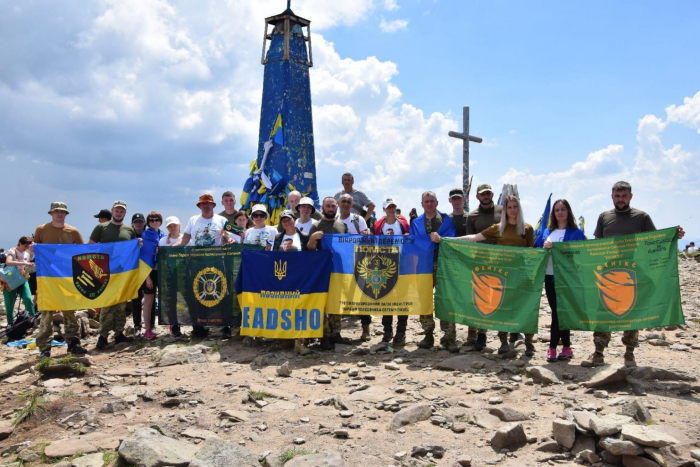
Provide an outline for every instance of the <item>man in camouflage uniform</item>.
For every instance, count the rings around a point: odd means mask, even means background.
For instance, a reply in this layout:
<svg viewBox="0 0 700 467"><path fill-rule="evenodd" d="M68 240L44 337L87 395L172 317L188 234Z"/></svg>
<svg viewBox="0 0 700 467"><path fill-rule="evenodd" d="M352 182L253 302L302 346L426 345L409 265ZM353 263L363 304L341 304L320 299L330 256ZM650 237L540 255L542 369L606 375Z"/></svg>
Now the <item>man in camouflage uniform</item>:
<svg viewBox="0 0 700 467"><path fill-rule="evenodd" d="M648 213L630 207L630 202L633 196L631 185L623 180L612 186L612 197L614 204L614 209L600 214L594 235L597 239L608 238L622 235L646 232L657 230ZM581 366L592 367L604 365L604 351L607 347L611 339L611 333L595 331L593 336L595 351L588 359L581 362ZM624 363L626 367L636 367L636 361L633 353L638 344L639 330L628 330L623 332L622 342L625 346ZM678 239L682 238L684 234L682 227L678 226Z"/></svg>
<svg viewBox="0 0 700 467"><path fill-rule="evenodd" d="M52 218L51 222L38 226L34 235L34 243L39 244L83 244L84 241L79 231L73 227L65 223L65 218L69 213L66 204L62 202L52 202L48 213ZM51 341L53 334L53 319L54 311L48 310L41 310L40 328L36 340L37 347L40 351L40 358L49 358L51 354ZM74 311L63 311L65 334L68 345L67 350L69 354L80 355L87 353L86 349L81 346L79 335L79 327Z"/></svg>
<svg viewBox="0 0 700 467"><path fill-rule="evenodd" d="M103 243L123 241L127 241L136 238L135 230L130 226L122 224L126 214L126 203L123 201L115 201L112 208L112 220L107 223L97 225L93 231L90 237L89 243ZM131 342L133 338L125 336L123 333L126 322L126 301L118 304L102 308L100 312L100 319L99 338L95 348L100 349L105 348L108 342L107 339L110 331L114 331L114 343Z"/></svg>

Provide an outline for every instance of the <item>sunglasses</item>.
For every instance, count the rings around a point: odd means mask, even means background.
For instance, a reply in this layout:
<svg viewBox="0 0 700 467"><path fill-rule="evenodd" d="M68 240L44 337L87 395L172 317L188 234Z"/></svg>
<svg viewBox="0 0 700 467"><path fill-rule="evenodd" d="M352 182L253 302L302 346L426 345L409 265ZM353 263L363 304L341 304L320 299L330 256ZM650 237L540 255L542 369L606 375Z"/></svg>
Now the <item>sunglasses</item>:
<svg viewBox="0 0 700 467"><path fill-rule="evenodd" d="M163 222L159 219L155 218L150 218L149 217L148 222L157 222L161 223Z"/></svg>
<svg viewBox="0 0 700 467"><path fill-rule="evenodd" d="M255 213L251 215L251 217L256 218L263 218L267 217L267 215L263 213Z"/></svg>

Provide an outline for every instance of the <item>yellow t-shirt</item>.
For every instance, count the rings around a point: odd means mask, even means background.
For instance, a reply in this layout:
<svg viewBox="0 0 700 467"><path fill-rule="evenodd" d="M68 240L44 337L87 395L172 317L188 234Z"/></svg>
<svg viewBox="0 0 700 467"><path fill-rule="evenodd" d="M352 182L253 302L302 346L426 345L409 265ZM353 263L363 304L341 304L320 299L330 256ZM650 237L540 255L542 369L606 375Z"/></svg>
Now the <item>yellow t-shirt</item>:
<svg viewBox="0 0 700 467"><path fill-rule="evenodd" d="M533 227L526 223L525 225L526 233L524 237L518 234L517 231L516 225L508 223L502 235L499 234L499 228L500 224L495 224L480 233L489 240L496 240L497 245L520 247L534 247L534 232Z"/></svg>

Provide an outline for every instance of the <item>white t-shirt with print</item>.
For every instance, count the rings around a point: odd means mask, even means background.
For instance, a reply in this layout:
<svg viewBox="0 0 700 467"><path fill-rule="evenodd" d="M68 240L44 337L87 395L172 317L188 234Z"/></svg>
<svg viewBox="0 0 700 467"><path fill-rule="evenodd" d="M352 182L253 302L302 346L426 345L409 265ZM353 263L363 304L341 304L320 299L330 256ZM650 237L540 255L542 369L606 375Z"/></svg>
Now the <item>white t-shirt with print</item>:
<svg viewBox="0 0 700 467"><path fill-rule="evenodd" d="M274 238L278 233L276 228L271 226L266 225L262 228L251 228L246 231L244 243L247 244L251 244L263 246L270 245L274 243Z"/></svg>
<svg viewBox="0 0 700 467"><path fill-rule="evenodd" d="M565 229L556 229L550 233L546 240L547 240L553 243L558 242L562 242L564 238L566 231ZM546 271L546 275L553 275L553 264L551 254L550 254L548 262L547 270Z"/></svg>
<svg viewBox="0 0 700 467"><path fill-rule="evenodd" d="M317 223L315 220L311 219L305 223L303 223L298 219L296 219L295 223L295 227L299 229L302 232L308 235L312 226L316 225Z"/></svg>
<svg viewBox="0 0 700 467"><path fill-rule="evenodd" d="M178 238L173 239L168 235L160 239L158 245L161 246L171 246L182 238L183 234L181 233Z"/></svg>
<svg viewBox="0 0 700 467"><path fill-rule="evenodd" d="M222 246L222 240L221 236L227 221L223 216L215 214L209 219L205 219L200 215L191 217L183 233L190 235L195 246Z"/></svg>
<svg viewBox="0 0 700 467"><path fill-rule="evenodd" d="M367 229L367 224L363 217L356 214L351 214L345 219L341 219L339 215L338 220L342 222L347 225L348 229L348 234L359 234L363 231ZM356 218L359 225L359 232L355 226L355 222L353 222L353 218Z"/></svg>
<svg viewBox="0 0 700 467"><path fill-rule="evenodd" d="M385 222L382 227L382 235L402 235L402 228L399 220L397 219L393 224L389 224Z"/></svg>
<svg viewBox="0 0 700 467"><path fill-rule="evenodd" d="M296 234L290 235L285 234L280 245L280 251L284 251L283 247L284 247L285 242L288 238L292 240L292 246L296 248L294 251L301 251L302 249L299 233L294 233Z"/></svg>

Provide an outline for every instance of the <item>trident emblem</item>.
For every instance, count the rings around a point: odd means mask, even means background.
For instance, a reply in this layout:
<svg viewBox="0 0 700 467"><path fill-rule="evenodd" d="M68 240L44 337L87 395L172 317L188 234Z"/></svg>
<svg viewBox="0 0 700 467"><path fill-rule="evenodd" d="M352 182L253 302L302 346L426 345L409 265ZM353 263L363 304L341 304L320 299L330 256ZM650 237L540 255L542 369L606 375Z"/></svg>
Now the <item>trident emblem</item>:
<svg viewBox="0 0 700 467"><path fill-rule="evenodd" d="M279 262L274 262L275 272L275 276L280 280L282 280L287 274L287 261L283 262L282 260L277 261Z"/></svg>

